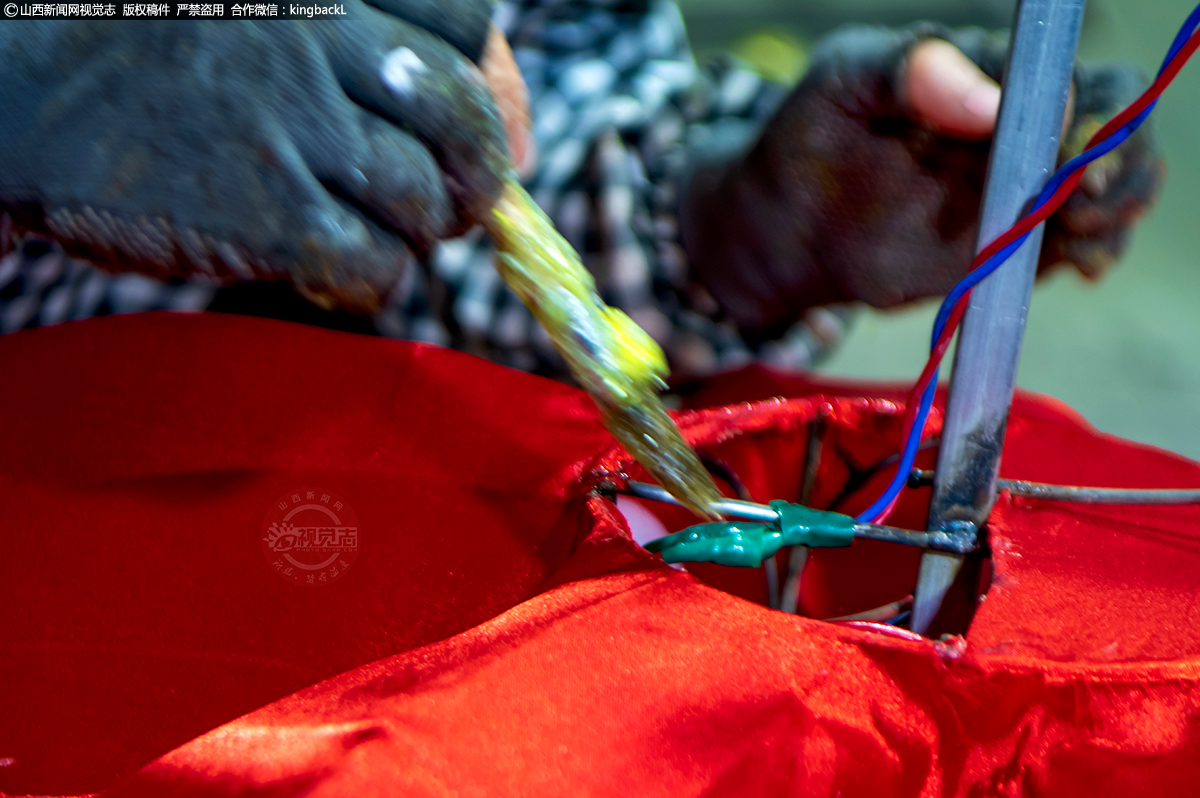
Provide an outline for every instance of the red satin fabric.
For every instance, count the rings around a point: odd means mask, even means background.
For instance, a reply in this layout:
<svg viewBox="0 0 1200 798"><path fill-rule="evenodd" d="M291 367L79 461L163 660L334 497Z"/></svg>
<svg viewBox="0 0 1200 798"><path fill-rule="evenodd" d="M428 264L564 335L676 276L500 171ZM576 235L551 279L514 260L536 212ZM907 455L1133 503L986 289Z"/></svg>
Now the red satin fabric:
<svg viewBox="0 0 1200 798"><path fill-rule="evenodd" d="M630 467L579 392L454 352L241 317L154 314L87 321L0 338L0 416L9 421L0 459L0 503L6 554L0 566L0 793L121 795L632 794L994 795L1189 794L1200 781L1200 636L1196 622L1200 513L1195 507L1133 508L1001 499L990 524L997 577L963 642L934 643L868 624L844 626L776 613L671 569L632 543L623 522L591 488L611 472ZM706 384L689 402L729 405L683 414L685 434L740 475L757 499L797 498L808 426L820 414L828 428L813 504L831 501L854 474L896 449L900 419L898 390L827 385L751 370ZM1055 401L1021 394L1015 404L1002 466L1006 476L1135 488L1200 486L1200 465L1103 435ZM354 507L362 530L359 556L345 576L326 586L298 587L273 574L261 548L264 516L279 497L304 485L335 491ZM917 556L905 547L860 542L848 549L818 553L805 576L804 607L820 616L867 609L911 591ZM927 494L913 490L895 520L920 527ZM864 505L888 476L882 472L846 500L848 511ZM744 570L740 591L752 596L762 572ZM671 527L688 521L668 508L660 514Z"/></svg>

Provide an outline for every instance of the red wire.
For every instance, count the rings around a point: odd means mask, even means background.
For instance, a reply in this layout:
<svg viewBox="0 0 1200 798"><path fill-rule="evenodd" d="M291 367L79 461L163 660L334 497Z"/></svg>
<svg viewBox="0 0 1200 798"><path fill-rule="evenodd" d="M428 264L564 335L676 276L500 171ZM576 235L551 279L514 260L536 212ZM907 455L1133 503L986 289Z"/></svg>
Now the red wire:
<svg viewBox="0 0 1200 798"><path fill-rule="evenodd" d="M1190 58L1200 46L1200 30L1196 30L1168 65L1140 97L1102 126L1088 141L1084 148L1089 149L1107 138L1130 122L1158 98ZM915 424L922 396L936 372L968 306L971 291L966 291L955 305L940 336L908 398L902 429L902 440L907 441ZM1044 221L1062 205L1081 180L1086 164L1069 176L1044 204L1020 220L982 249L971 262L971 271L980 267L999 251ZM900 493L876 517L873 523L882 523L889 517L898 502Z"/></svg>
<svg viewBox="0 0 1200 798"><path fill-rule="evenodd" d="M1089 149L1105 139L1130 122L1157 99L1178 73L1189 58L1200 46L1200 29L1191 36L1172 61L1137 100L1102 126L1088 141L1084 149ZM971 263L971 270L977 268L1010 243L1031 230L1058 209L1078 183L1086 166L1082 167L1062 184L1042 206L1017 222L978 253Z"/></svg>
<svg viewBox="0 0 1200 798"><path fill-rule="evenodd" d="M902 441L907 441L912 431L923 394L945 354L952 339L954 331L960 322L969 303L971 291L967 291L956 304L947 320L944 330L908 398L902 426ZM882 523L891 515L902 493L898 492L889 503L871 522Z"/></svg>

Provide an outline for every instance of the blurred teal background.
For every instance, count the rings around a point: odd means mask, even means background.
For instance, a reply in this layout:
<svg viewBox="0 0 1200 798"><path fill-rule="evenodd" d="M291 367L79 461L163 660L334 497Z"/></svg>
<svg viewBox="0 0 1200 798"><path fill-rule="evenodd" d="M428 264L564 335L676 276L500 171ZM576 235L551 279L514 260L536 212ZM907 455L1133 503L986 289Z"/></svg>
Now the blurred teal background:
<svg viewBox="0 0 1200 798"><path fill-rule="evenodd" d="M1065 270L1042 281L1034 291L1018 382L1021 387L1057 396L1077 409L1101 430L1200 458L1200 55L1187 65L1166 93L1151 117L1168 165L1168 177L1157 205L1138 227L1128 253L1106 279L1093 284ZM763 52L768 69L787 70L771 41L805 42L845 21L899 24L919 19L939 19L948 23L1004 27L1011 21L1014 3L996 0L903 2L892 0L683 0L682 6L697 52L723 48ZM825 373L860 378L913 380L924 363L936 302L896 311L861 313L847 342L821 370ZM1083 61L1132 61L1152 76L1180 25L1195 5L1187 0L1120 3L1091 0L1079 51ZM750 38L758 30L769 35Z"/></svg>

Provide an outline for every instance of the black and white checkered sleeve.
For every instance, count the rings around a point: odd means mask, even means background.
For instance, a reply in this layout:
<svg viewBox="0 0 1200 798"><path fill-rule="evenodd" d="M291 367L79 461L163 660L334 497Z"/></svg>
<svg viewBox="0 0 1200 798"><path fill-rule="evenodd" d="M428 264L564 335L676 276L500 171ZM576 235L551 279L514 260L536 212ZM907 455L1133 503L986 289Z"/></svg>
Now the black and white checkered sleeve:
<svg viewBox="0 0 1200 798"><path fill-rule="evenodd" d="M850 309L839 307L814 309L779 339L750 348L730 323L721 320L716 302L688 280L685 257L677 241L674 188L689 146L720 128L742 127L749 136L770 116L786 92L728 56L700 67L693 60L678 7L664 0L645 5L528 1L499 7L497 19L505 29L530 91L538 167L526 187L582 256L606 302L624 310L664 346L676 375L695 376L730 368L756 358L784 368L807 369L826 355L843 335L850 318ZM433 341L461 348L525 370L561 376L563 364L544 333L493 271L489 244L478 233L440 245L425 275L410 275L375 322L381 334Z"/></svg>
<svg viewBox="0 0 1200 798"><path fill-rule="evenodd" d="M526 187L583 257L606 301L626 311L664 346L676 375L695 376L730 368L755 358L786 368L810 368L843 336L851 313L843 307L814 309L779 339L751 348L719 314L714 300L688 281L685 258L677 242L674 188L689 146L720 129L742 128L751 133L769 117L785 92L729 57L700 67L694 62L678 7L664 0L520 0L499 4L495 19L508 36L530 92L538 166ZM477 229L463 238L442 243L421 270L409 270L373 323L384 336L428 341L463 349L524 370L562 377L566 368L543 331L494 271L489 244ZM0 261L0 332L88 316L159 309L200 310L212 301L216 287L202 280L167 283L139 275L111 275L63 254L53 243L28 236Z"/></svg>

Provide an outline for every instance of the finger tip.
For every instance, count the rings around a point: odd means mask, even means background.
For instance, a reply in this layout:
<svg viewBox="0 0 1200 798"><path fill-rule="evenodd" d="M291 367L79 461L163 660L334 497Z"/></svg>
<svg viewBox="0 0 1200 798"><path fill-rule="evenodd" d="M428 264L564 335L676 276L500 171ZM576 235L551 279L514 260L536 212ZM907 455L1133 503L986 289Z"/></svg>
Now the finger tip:
<svg viewBox="0 0 1200 798"><path fill-rule="evenodd" d="M1000 104L1001 92L997 85L989 81L981 81L967 92L962 101L962 106L969 116L975 117L985 124L988 132L994 127Z"/></svg>
<svg viewBox="0 0 1200 798"><path fill-rule="evenodd" d="M522 180L526 180L532 177L536 170L537 164L537 147L531 131L526 129L523 144L520 148L520 153L514 153L514 160L518 177Z"/></svg>
<svg viewBox="0 0 1200 798"><path fill-rule="evenodd" d="M512 162L519 170L526 165L531 150L530 121L528 91L508 44L502 33L493 26L482 64L483 75L491 91L506 132L509 154Z"/></svg>
<svg viewBox="0 0 1200 798"><path fill-rule="evenodd" d="M987 137L993 130L1000 103L1000 88L959 50L947 42L932 39L918 46L911 58L905 88L909 104L920 122L940 132L960 138L973 139Z"/></svg>

